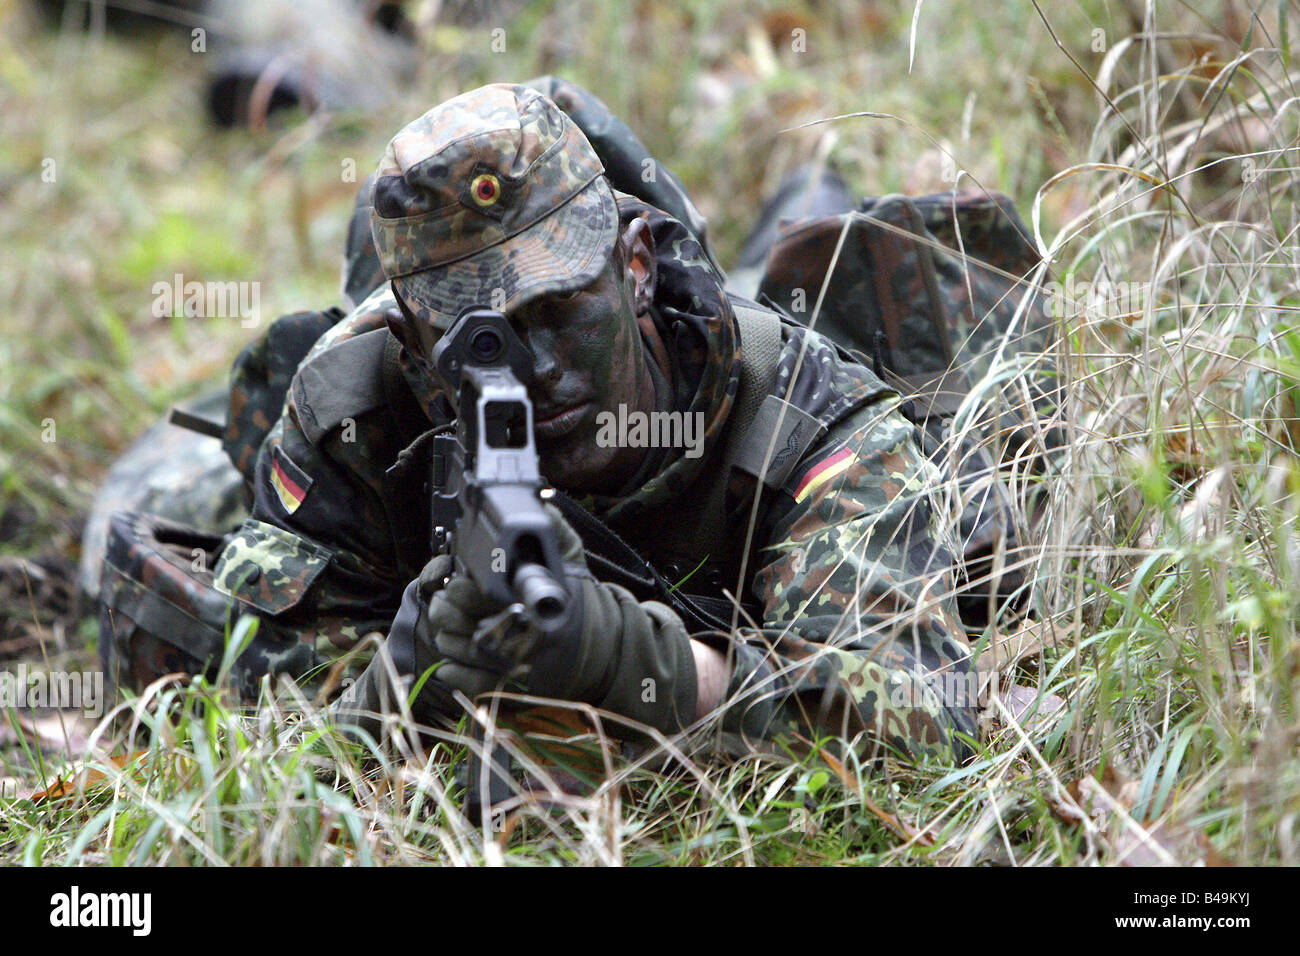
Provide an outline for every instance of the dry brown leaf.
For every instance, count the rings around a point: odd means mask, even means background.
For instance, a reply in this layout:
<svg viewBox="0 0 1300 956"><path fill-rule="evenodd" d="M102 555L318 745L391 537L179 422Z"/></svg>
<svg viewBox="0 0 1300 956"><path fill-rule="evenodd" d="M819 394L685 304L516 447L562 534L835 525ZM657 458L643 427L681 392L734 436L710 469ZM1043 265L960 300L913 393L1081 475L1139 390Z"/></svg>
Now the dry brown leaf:
<svg viewBox="0 0 1300 956"><path fill-rule="evenodd" d="M1011 682L1011 675L1020 664L1041 654L1045 647L1067 642L1072 639L1072 630L1064 623L1026 619L1014 630L1006 634L995 634L976 659L975 670L978 676L978 704L983 710L981 721L989 721L994 724L1005 724L1008 713L1030 735L1044 730L1063 714L1067 703L1059 695L1047 694L1040 699L1039 691L1032 687ZM990 697L995 690L1006 709L990 710Z"/></svg>
<svg viewBox="0 0 1300 956"><path fill-rule="evenodd" d="M1054 647L1069 643L1073 640L1073 629L1068 622L1041 621L1025 619L1016 629L1005 634L995 634L975 660L974 667L979 676L979 704L985 706L995 675L1002 675L1009 680L1011 672L1022 663L1040 655L1045 647Z"/></svg>
<svg viewBox="0 0 1300 956"><path fill-rule="evenodd" d="M1205 834L1166 822L1156 822L1142 827L1146 834L1118 819L1107 836L1113 853L1111 863L1126 867L1207 865L1220 866L1225 864L1214 850Z"/></svg>
<svg viewBox="0 0 1300 956"><path fill-rule="evenodd" d="M563 738L590 735L596 732L590 722L578 711L572 708L541 706L522 710L510 716L508 724L522 733L541 735Z"/></svg>
<svg viewBox="0 0 1300 956"><path fill-rule="evenodd" d="M1040 693L1037 689L1014 683L1001 693L1003 700L1014 719L1023 726L1027 733L1043 729L1065 710L1066 704L1064 699L1054 694L1045 694L1040 697Z"/></svg>
<svg viewBox="0 0 1300 956"><path fill-rule="evenodd" d="M57 781L44 790L32 792L27 798L36 803L65 799L93 784L102 782L109 779L109 774L101 770L83 766L65 778ZM134 754L113 756L106 759L116 770L122 770L149 752L141 749Z"/></svg>
<svg viewBox="0 0 1300 956"><path fill-rule="evenodd" d="M776 49L789 48L796 29L802 29L807 32L811 24L805 11L793 9L769 11L763 18L763 28L772 47Z"/></svg>
<svg viewBox="0 0 1300 956"><path fill-rule="evenodd" d="M1064 715L1067 705L1063 698L1054 694L1042 694L1035 688L1018 684L1003 684L998 686L995 694L990 680L986 679L981 685L980 704L981 733L986 737L997 728L1011 726L1012 722L1019 725L1026 735L1031 737L1043 734L1060 718ZM1001 706L994 706L994 699L999 702Z"/></svg>
<svg viewBox="0 0 1300 956"><path fill-rule="evenodd" d="M591 723L574 708L541 706L528 708L512 714L503 714L498 717L498 726L519 735L516 744L526 748L544 764L552 764L562 759L584 771L599 776L603 776L603 764L600 749L590 738L597 732ZM569 742L584 737L589 739Z"/></svg>
<svg viewBox="0 0 1300 956"><path fill-rule="evenodd" d="M1101 779L1086 777L1070 782L1066 788L1069 799L1054 803L1052 810L1064 823L1081 824L1085 817L1093 823L1110 851L1109 862L1119 866L1226 865L1204 834L1167 819L1134 820L1130 815L1139 794L1139 781L1120 778L1109 766Z"/></svg>
<svg viewBox="0 0 1300 956"><path fill-rule="evenodd" d="M87 720L79 710L65 710L37 715L22 711L14 711L12 715L19 729L33 738L44 751L55 750L66 752L70 756L81 756L89 746L89 737L95 725Z"/></svg>
<svg viewBox="0 0 1300 956"><path fill-rule="evenodd" d="M1281 399L1280 418L1290 442L1292 449L1300 449L1300 409L1297 405L1295 388L1287 388L1282 392Z"/></svg>
<svg viewBox="0 0 1300 956"><path fill-rule="evenodd" d="M1164 456L1170 468L1170 477L1175 481L1186 484L1192 482L1208 470L1206 454L1187 427L1172 427L1163 432L1165 445Z"/></svg>
<svg viewBox="0 0 1300 956"><path fill-rule="evenodd" d="M1117 807L1126 812L1133 806L1137 795L1137 782L1120 779L1111 766L1107 768L1101 779L1086 777L1073 781L1066 786L1066 791L1075 806L1062 802L1053 807L1058 817L1067 822L1082 822L1081 812L1099 824L1104 822Z"/></svg>

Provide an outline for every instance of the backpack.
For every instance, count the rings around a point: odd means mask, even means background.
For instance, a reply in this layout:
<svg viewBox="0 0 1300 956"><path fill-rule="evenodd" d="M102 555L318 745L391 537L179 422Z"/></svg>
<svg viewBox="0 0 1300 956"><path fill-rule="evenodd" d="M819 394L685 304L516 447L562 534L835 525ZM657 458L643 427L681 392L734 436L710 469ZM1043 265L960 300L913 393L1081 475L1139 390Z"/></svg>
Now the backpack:
<svg viewBox="0 0 1300 956"><path fill-rule="evenodd" d="M921 404L923 419L952 417L975 383L992 370L996 353L1042 355L1052 342L1052 321L1041 299L1031 295L1041 260L1009 198L999 194L948 193L912 198L896 195L866 198L853 212L788 224L781 232L769 255L756 298L816 328ZM1054 373L1044 365L1034 375L1034 417L1052 408ZM822 303L815 317L811 314L819 297ZM1027 409L1013 413L1024 419Z"/></svg>
<svg viewBox="0 0 1300 956"><path fill-rule="evenodd" d="M87 589L98 595L99 655L108 682L138 690L167 673L211 673L221 657L233 619L231 596L215 588L213 570L227 541L225 532L238 525L251 506L257 451L280 414L296 368L320 336L345 316L340 308L291 313L276 319L258 339L243 349L233 364L230 387L186 410L173 409L169 422L187 430L156 425L115 464L86 524L85 559L94 564L93 575L82 568ZM311 663L305 646L300 653L304 668ZM246 684L241 691L255 695L256 684ZM225 411L225 423L213 420Z"/></svg>
<svg viewBox="0 0 1300 956"><path fill-rule="evenodd" d="M964 586L958 600L963 620L978 629L989 621L997 603L1022 608L1027 600L1028 562L1020 550L1018 508L1004 477L1009 468L1042 472L1062 437L1048 421L1058 403L1056 372L1046 355L1054 340L1053 321L1036 289L1041 283L1041 259L1012 203L1005 195L961 192L911 198L898 195L866 198L855 211L786 224L770 251L756 298L807 323L846 349L909 400L904 410L921 428L926 452L955 474L964 505L959 518ZM1012 389L999 387L1006 380L1025 387L1027 403ZM1030 496L1031 527L1038 506Z"/></svg>

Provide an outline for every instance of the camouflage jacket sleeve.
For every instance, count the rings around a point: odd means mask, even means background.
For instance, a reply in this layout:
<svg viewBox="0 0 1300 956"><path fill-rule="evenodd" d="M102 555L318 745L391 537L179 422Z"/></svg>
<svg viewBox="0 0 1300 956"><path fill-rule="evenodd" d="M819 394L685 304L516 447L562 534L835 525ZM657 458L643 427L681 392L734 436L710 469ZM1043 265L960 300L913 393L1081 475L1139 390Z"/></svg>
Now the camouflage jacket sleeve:
<svg viewBox="0 0 1300 956"><path fill-rule="evenodd" d="M261 446L253 479L254 501L251 516L228 541L214 570L215 585L260 618L258 650L249 665L272 672L291 660L300 672L303 644L312 646L311 659L319 666L349 649L370 631L387 631L398 608L404 586L418 574L428 546L416 531L427 528L427 502L389 470L406 443L421 431L420 422L397 421L378 380L378 346L386 334L382 310L371 301L323 337L297 372L283 413Z"/></svg>
<svg viewBox="0 0 1300 956"><path fill-rule="evenodd" d="M763 630L736 646L727 723L749 736L793 731L803 736L836 735L850 740L863 755L884 746L907 753L963 756L968 748L955 734L976 735L970 656L953 595L952 544L930 497L939 486L935 468L920 452L914 426L895 409L897 401L886 394L842 418L808 451L777 493L756 533L766 545L758 549L753 591L763 607Z"/></svg>

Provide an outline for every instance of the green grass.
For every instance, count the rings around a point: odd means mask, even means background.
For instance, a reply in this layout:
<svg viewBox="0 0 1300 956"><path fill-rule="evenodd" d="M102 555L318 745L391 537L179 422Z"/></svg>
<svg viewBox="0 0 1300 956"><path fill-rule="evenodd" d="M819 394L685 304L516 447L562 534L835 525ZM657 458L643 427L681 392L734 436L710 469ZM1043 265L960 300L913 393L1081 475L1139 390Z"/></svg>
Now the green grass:
<svg viewBox="0 0 1300 956"><path fill-rule="evenodd" d="M92 752L32 754L51 780L70 763L107 772L63 800L0 802L0 859L37 863L557 863L1106 864L1127 860L1295 864L1300 793L1297 616L1300 352L1296 193L1297 141L1293 5L1228 2L1159 6L1158 39L1138 36L1143 3L1042 5L1061 49L1032 5L920 5L909 72L913 3L628 5L540 3L500 16L508 51L489 50L490 19L471 26L426 25L427 50L402 97L387 106L261 132L214 133L205 123L195 60L184 37L98 38L35 32L14 3L0 4L1 244L7 253L0 274L0 512L30 512L3 548L7 554L74 553L76 521L112 457L173 400L220 378L251 333L235 320L156 320L149 313L151 283L175 274L262 282L264 314L331 305L353 185L340 180L341 161L352 157L362 179L395 129L431 104L476 84L558 70L600 94L682 178L708 217L724 264L734 256L764 193L791 167L824 151L863 193L941 191L945 149L973 182L1007 192L1037 225L1056 280L1147 282L1150 292L1135 313L1083 315L1065 323L1056 360L1065 378L1069 443L1058 474L1017 489L1046 495L1035 602L1055 629L1042 654L1008 677L1064 700L1064 717L1041 725L999 714L971 765L849 765L843 778L815 753L715 761L696 751L669 772L614 756L596 791L556 809L524 799L507 840L466 823L450 766L465 744L453 735L427 754L397 745L361 752L321 726L317 711L281 687L256 712L232 707L224 687L163 685L101 727ZM28 788L45 784L17 762L6 773ZM866 110L898 119L856 117L806 126L816 120ZM56 160L56 183L41 182L42 159ZM806 53L791 49L792 29L806 29ZM145 752L123 771L108 758ZM41 440L45 420L57 422L57 440Z"/></svg>

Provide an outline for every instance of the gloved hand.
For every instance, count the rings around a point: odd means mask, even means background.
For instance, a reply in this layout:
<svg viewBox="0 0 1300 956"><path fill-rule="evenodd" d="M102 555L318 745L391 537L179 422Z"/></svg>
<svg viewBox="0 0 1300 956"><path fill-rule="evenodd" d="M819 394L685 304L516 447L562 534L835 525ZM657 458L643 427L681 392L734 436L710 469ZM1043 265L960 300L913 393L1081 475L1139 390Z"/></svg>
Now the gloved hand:
<svg viewBox="0 0 1300 956"><path fill-rule="evenodd" d="M428 672L438 661L432 641L422 639L420 632L432 586L432 574L437 571L432 560L422 575L408 585L386 640L361 674L330 707L332 720L378 741L384 728L379 714L399 714L416 681L422 681L420 693L411 703L411 715L422 724L434 724L439 715L454 717L460 709L449 689ZM439 575L436 580L440 587L443 575Z"/></svg>
<svg viewBox="0 0 1300 956"><path fill-rule="evenodd" d="M454 572L450 558L435 558L420 577L434 586L444 577L447 584L432 594L425 619L415 633L434 643L437 656L445 659L435 674L441 684L462 690L470 698L511 681L534 695L590 703L672 734L693 721L697 689L694 659L683 623L673 610L657 602L640 603L625 588L595 580L586 566L580 538L553 507L547 507L556 527L570 598L568 616L559 628L546 634L484 596L470 576Z"/></svg>

